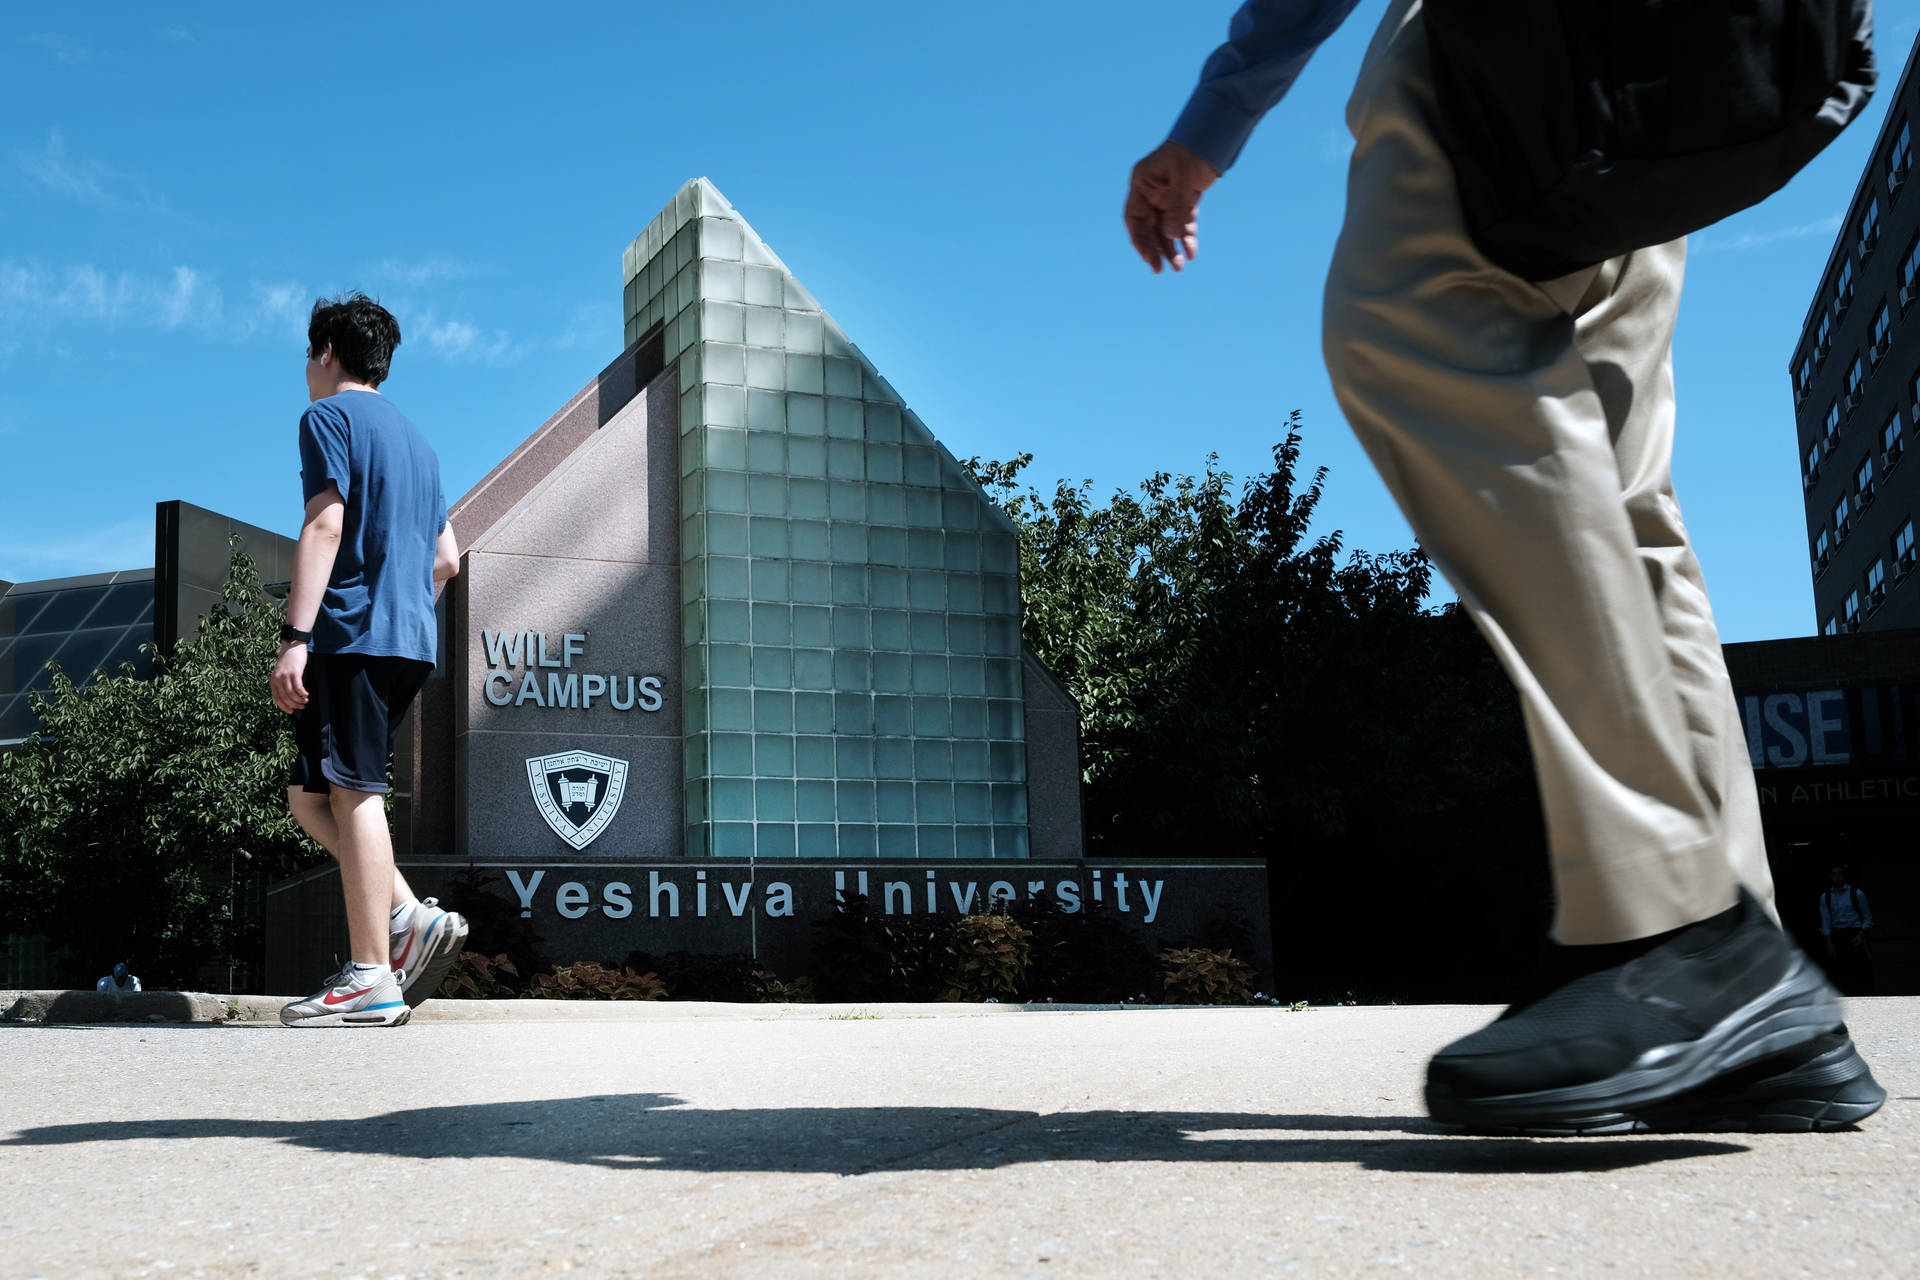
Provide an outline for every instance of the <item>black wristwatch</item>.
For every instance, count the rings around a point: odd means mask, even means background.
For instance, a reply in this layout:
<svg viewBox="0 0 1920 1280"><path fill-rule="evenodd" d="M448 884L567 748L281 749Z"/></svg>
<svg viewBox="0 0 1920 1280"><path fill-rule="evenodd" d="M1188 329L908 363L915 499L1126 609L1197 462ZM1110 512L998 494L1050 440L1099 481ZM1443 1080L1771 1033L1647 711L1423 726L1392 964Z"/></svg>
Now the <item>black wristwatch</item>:
<svg viewBox="0 0 1920 1280"><path fill-rule="evenodd" d="M280 629L279 638L284 643L307 643L311 641L313 634L309 631L298 629L287 623L283 623Z"/></svg>

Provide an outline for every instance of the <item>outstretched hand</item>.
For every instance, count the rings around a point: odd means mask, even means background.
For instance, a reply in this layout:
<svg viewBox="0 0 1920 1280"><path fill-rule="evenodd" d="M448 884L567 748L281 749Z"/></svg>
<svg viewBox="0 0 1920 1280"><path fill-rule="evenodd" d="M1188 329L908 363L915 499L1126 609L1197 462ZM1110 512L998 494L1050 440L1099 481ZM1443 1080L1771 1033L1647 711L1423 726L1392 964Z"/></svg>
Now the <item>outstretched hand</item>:
<svg viewBox="0 0 1920 1280"><path fill-rule="evenodd" d="M1220 175L1205 159L1178 143L1167 140L1134 166L1123 216L1136 252L1157 275L1165 263L1178 272L1197 255L1197 206L1202 194Z"/></svg>

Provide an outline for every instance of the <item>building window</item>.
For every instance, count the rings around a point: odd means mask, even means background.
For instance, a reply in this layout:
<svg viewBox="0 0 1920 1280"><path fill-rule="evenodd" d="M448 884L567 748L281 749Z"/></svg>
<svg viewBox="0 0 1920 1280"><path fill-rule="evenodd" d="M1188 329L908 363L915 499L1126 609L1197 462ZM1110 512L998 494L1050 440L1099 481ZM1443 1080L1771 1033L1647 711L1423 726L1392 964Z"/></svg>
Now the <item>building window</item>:
<svg viewBox="0 0 1920 1280"><path fill-rule="evenodd" d="M1828 636L1833 636L1837 634L1838 630L1837 622L1834 618L1829 617L1822 626L1822 634Z"/></svg>
<svg viewBox="0 0 1920 1280"><path fill-rule="evenodd" d="M1795 375L1795 394L1796 404L1803 401L1810 387L1813 370L1811 356L1803 356L1798 365Z"/></svg>
<svg viewBox="0 0 1920 1280"><path fill-rule="evenodd" d="M1852 300L1854 275L1851 258L1848 258L1843 264L1836 291L1835 313L1843 313Z"/></svg>
<svg viewBox="0 0 1920 1280"><path fill-rule="evenodd" d="M1896 410L1889 418L1882 431L1882 454L1885 465L1890 468L1904 453L1904 424L1902 414Z"/></svg>
<svg viewBox="0 0 1920 1280"><path fill-rule="evenodd" d="M1813 547L1813 564L1816 578L1827 569L1830 556L1830 542L1828 532L1823 528L1816 537Z"/></svg>
<svg viewBox="0 0 1920 1280"><path fill-rule="evenodd" d="M1882 349L1892 327L1893 319L1889 306L1884 302L1876 313L1873 328L1873 344L1876 350Z"/></svg>
<svg viewBox="0 0 1920 1280"><path fill-rule="evenodd" d="M1869 605L1876 605L1884 598L1886 590L1886 570L1884 560L1877 555L1866 574L1866 583Z"/></svg>
<svg viewBox="0 0 1920 1280"><path fill-rule="evenodd" d="M1861 604L1861 594L1857 588L1849 592L1844 605L1845 629L1850 631L1858 629Z"/></svg>
<svg viewBox="0 0 1920 1280"><path fill-rule="evenodd" d="M1816 440L1809 448L1806 456L1805 467L1805 474L1810 480L1817 475L1821 456L1821 447L1820 442Z"/></svg>
<svg viewBox="0 0 1920 1280"><path fill-rule="evenodd" d="M1898 571L1904 572L1912 567L1915 559L1915 531L1913 522L1910 518L1903 525L1893 540L1894 557Z"/></svg>
<svg viewBox="0 0 1920 1280"><path fill-rule="evenodd" d="M1860 253L1863 258L1871 254L1876 244L1880 228L1880 206L1877 196L1871 199L1858 224L1860 247Z"/></svg>
<svg viewBox="0 0 1920 1280"><path fill-rule="evenodd" d="M1845 538L1848 531L1848 524L1850 501L1848 496L1843 495L1836 505L1833 515L1833 522L1836 544Z"/></svg>
<svg viewBox="0 0 1920 1280"><path fill-rule="evenodd" d="M1840 428L1841 414L1838 402L1831 402L1826 416L1824 437L1830 443L1837 437Z"/></svg>
<svg viewBox="0 0 1920 1280"><path fill-rule="evenodd" d="M1848 411L1850 412L1862 389L1866 370L1863 360L1860 356L1856 355L1849 369L1847 383L1849 402Z"/></svg>
<svg viewBox="0 0 1920 1280"><path fill-rule="evenodd" d="M1900 280L1902 292L1901 301L1903 307L1910 304L1913 299L1913 288L1916 277L1920 275L1920 233L1916 235L1902 263L1900 273Z"/></svg>
<svg viewBox="0 0 1920 1280"><path fill-rule="evenodd" d="M1888 162L1888 186L1891 193L1899 190L1911 165L1912 151L1910 123L1903 120Z"/></svg>
<svg viewBox="0 0 1920 1280"><path fill-rule="evenodd" d="M1816 358L1823 361L1830 347L1830 336L1832 321L1831 313L1823 308L1822 315L1818 326L1815 352Z"/></svg>
<svg viewBox="0 0 1920 1280"><path fill-rule="evenodd" d="M1874 476L1873 459L1870 453L1857 469L1855 479L1855 494L1858 506L1862 509L1871 504L1874 496Z"/></svg>

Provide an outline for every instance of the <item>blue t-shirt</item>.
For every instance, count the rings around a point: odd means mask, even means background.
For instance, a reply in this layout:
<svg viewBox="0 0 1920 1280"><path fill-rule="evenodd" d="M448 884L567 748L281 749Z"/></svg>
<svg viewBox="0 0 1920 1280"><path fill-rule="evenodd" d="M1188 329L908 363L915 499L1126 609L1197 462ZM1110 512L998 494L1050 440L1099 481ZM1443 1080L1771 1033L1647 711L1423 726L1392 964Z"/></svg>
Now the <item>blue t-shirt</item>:
<svg viewBox="0 0 1920 1280"><path fill-rule="evenodd" d="M345 503L340 547L313 631L313 652L398 657L434 663L436 654L433 572L437 540L447 521L437 456L422 434L386 397L373 392L350 390L313 402L300 418L299 437L304 501L310 501L333 483Z"/></svg>

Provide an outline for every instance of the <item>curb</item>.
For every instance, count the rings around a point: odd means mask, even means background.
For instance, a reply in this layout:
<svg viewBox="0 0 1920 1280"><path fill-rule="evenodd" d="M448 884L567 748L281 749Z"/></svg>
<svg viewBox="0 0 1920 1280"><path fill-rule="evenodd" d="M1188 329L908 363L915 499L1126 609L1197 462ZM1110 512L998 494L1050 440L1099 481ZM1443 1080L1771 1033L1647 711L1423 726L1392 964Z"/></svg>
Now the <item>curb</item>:
<svg viewBox="0 0 1920 1280"><path fill-rule="evenodd" d="M925 1003L830 1004L758 1004L682 1001L440 1000L420 1006L411 1019L415 1023L692 1021L699 1020L766 1021L862 1021L995 1016L1028 1013L1144 1012L1207 1009L1248 1013L1277 1011L1269 1007L1133 1005ZM75 990L69 991L0 991L0 1023L31 1024L177 1023L278 1026L280 1006L296 997L152 991L120 995Z"/></svg>

